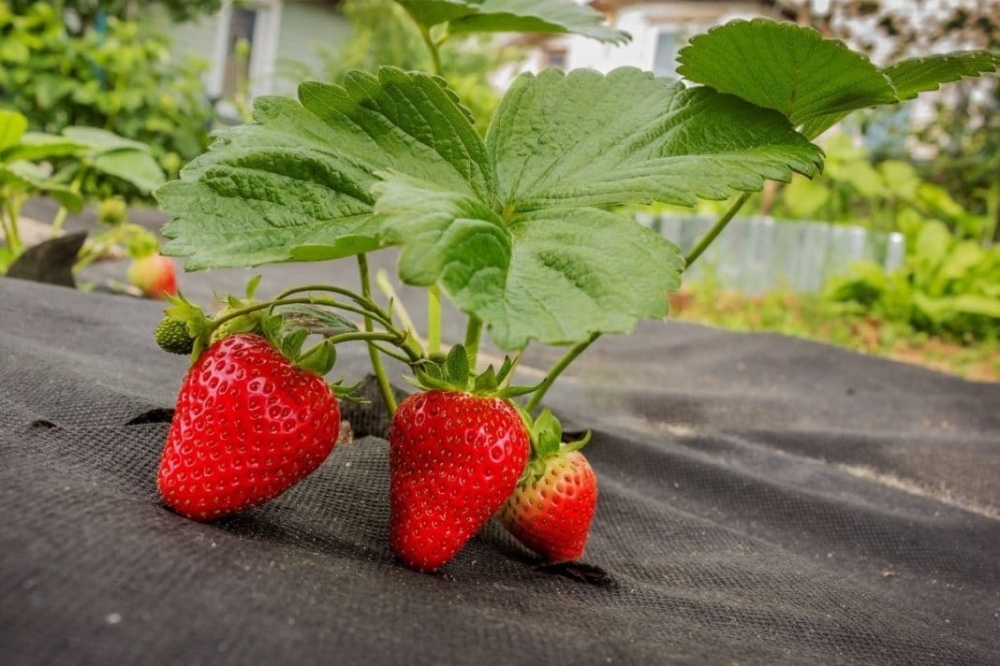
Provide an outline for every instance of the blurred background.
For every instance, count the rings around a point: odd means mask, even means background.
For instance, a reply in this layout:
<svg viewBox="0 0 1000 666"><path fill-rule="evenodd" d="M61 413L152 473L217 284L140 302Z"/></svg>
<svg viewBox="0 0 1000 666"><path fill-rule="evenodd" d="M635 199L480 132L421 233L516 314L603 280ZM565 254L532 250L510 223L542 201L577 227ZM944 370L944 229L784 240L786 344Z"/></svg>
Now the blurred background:
<svg viewBox="0 0 1000 666"><path fill-rule="evenodd" d="M154 289L144 272L157 253L159 216L151 192L207 147L213 130L250 121L254 97L293 94L301 80L340 81L348 70L393 65L408 69L433 69L420 32L393 0L196 0L192 1L0 0L0 273L31 277L33 248L57 236L70 264L61 279L84 289L99 287L86 279L88 265L109 260L128 259L129 275L112 287L130 294L161 298L167 282ZM855 114L817 139L828 156L824 175L815 181L798 177L755 194L673 296L673 316L738 330L762 330L806 337L932 367L980 381L1000 381L1000 78L987 77L948 85L946 90L883 110ZM521 70L634 67L676 78L677 55L689 38L730 20L766 17L807 25L865 52L880 66L901 58L961 49L1000 49L1000 0L688 0L649 2L594 0L609 24L633 35L629 44L615 46L568 35L505 35L448 42L443 48L441 68L484 134L505 87ZM706 201L693 210L658 206L625 211L687 250L727 204Z"/></svg>

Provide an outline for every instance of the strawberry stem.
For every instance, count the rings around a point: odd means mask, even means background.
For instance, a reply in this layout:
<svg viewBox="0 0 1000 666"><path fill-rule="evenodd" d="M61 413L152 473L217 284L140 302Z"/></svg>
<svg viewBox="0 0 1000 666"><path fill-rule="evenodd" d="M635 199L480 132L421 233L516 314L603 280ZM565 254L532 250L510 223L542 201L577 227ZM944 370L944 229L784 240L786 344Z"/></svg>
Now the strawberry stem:
<svg viewBox="0 0 1000 666"><path fill-rule="evenodd" d="M345 296L355 302L362 309L355 309L332 300L327 303L343 309L351 311L373 319L387 327L393 327L390 315L380 308L370 297L370 288L367 277L367 268L363 271L362 288L367 295L359 295L345 288L329 285L309 285L292 288L279 294L274 300L281 301L294 294L308 292L329 292ZM359 254L359 265L363 261L367 266L367 259L361 260Z"/></svg>
<svg viewBox="0 0 1000 666"><path fill-rule="evenodd" d="M600 333L594 332L586 341L579 343L568 350L552 367L544 379L538 386L525 407L525 411L530 414L537 409L546 393L555 381L566 368L596 340L600 337Z"/></svg>
<svg viewBox="0 0 1000 666"><path fill-rule="evenodd" d="M467 324L464 346L467 354L468 364L473 374L476 374L476 368L478 352L483 328L483 321L474 315L470 315Z"/></svg>
<svg viewBox="0 0 1000 666"><path fill-rule="evenodd" d="M687 255L685 258L685 269L695 262L701 255L712 243L739 211L749 198L750 193L744 192L733 203L719 218L713 226L697 243Z"/></svg>
<svg viewBox="0 0 1000 666"><path fill-rule="evenodd" d="M441 350L441 333L442 325L441 294L438 285L432 285L428 288L427 303L427 342L428 354L432 357L440 354Z"/></svg>
<svg viewBox="0 0 1000 666"><path fill-rule="evenodd" d="M380 355L379 349L374 340L369 340L367 346L371 365L382 396L390 416L394 416L397 406L394 393ZM366 255L362 253L357 257L362 293L364 298L372 302L371 291L370 271ZM365 317L364 326L367 333L372 334L373 330L373 323L371 318ZM389 327L392 327L390 318L390 320Z"/></svg>

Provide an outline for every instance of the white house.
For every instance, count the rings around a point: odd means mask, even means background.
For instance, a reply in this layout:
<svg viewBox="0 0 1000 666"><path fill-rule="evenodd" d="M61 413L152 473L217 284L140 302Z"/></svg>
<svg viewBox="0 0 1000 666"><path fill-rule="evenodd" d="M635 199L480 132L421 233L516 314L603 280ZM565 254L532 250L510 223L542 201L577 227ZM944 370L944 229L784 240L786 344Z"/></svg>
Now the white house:
<svg viewBox="0 0 1000 666"><path fill-rule="evenodd" d="M201 17L195 21L175 26L171 29L177 51L195 55L210 63L206 84L208 97L215 102L232 98L245 82L249 98L266 94L294 94L296 81L282 74L283 66L294 63L299 70L319 71L321 63L318 55L321 48L335 50L351 33L351 25L337 9L336 0L245 0L233 2L227 0L217 15ZM247 54L239 53L238 46L245 39L249 49Z"/></svg>

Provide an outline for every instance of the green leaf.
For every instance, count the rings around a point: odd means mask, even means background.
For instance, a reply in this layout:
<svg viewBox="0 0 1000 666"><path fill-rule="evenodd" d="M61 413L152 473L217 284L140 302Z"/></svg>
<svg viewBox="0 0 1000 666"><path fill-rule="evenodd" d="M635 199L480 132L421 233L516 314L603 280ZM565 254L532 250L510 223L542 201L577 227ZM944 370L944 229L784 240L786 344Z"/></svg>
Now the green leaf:
<svg viewBox="0 0 1000 666"><path fill-rule="evenodd" d="M439 24L477 12L479 9L477 5L463 0L397 0L397 3L405 9L417 23L426 28L432 27Z"/></svg>
<svg viewBox="0 0 1000 666"><path fill-rule="evenodd" d="M27 118L23 115L17 112L0 109L0 154L4 153L8 149L17 145L27 130L28 126Z"/></svg>
<svg viewBox="0 0 1000 666"><path fill-rule="evenodd" d="M286 304L275 307L274 311L280 316L282 334L286 334L295 329L305 329L311 334L317 334L327 338L340 334L358 332L357 324L326 308L304 304Z"/></svg>
<svg viewBox="0 0 1000 666"><path fill-rule="evenodd" d="M479 10L450 20L448 24L448 32L456 34L478 32L573 33L604 42L622 44L630 40L630 35L624 31L612 29L603 25L605 18L602 13L575 0L482 0L467 2L471 6L475 6ZM415 4L412 0L407 4Z"/></svg>
<svg viewBox="0 0 1000 666"><path fill-rule="evenodd" d="M80 154L86 150L86 145L64 137L48 134L33 132L27 132L21 137L21 141L7 150L4 155L4 159L10 161L17 160L36 161Z"/></svg>
<svg viewBox="0 0 1000 666"><path fill-rule="evenodd" d="M336 363L337 357L336 347L328 340L323 340L299 355L294 362L295 366L299 368L310 372L318 376L323 377L330 372Z"/></svg>
<svg viewBox="0 0 1000 666"><path fill-rule="evenodd" d="M389 168L445 185L451 189L472 191L484 199L492 189L493 180L482 141L466 112L441 78L384 66L376 75L355 70L346 76L343 87L313 82L303 83L299 89L299 97L303 106L338 132L337 151L374 171Z"/></svg>
<svg viewBox="0 0 1000 666"><path fill-rule="evenodd" d="M952 310L959 313L1000 319L1000 300L975 294L960 294L948 299L948 304Z"/></svg>
<svg viewBox="0 0 1000 666"><path fill-rule="evenodd" d="M793 170L811 176L819 171L822 152L796 132L782 115L706 88L687 89L679 82L654 78L652 74L632 68L618 68L605 76L590 70L576 70L568 74L552 69L519 76L503 99L488 131L487 146L496 169L501 200L520 211L556 206L600 206L619 203L660 201L692 206L697 198L726 199L735 191L761 190L765 178L788 181Z"/></svg>
<svg viewBox="0 0 1000 666"><path fill-rule="evenodd" d="M12 184L14 188L42 194L53 198L72 213L79 213L83 208L83 200L81 196L65 185L52 179L46 171L36 164L20 160L6 164L0 164L0 183Z"/></svg>
<svg viewBox="0 0 1000 666"><path fill-rule="evenodd" d="M62 133L65 137L88 147L93 155L98 155L105 152L126 149L149 153L149 148L146 144L128 139L109 131L98 128L85 126L71 126L64 129Z"/></svg>
<svg viewBox="0 0 1000 666"><path fill-rule="evenodd" d="M166 176L156 160L148 152L125 148L101 152L93 158L92 165L95 169L103 173L117 177L130 183L143 192L149 193L165 182Z"/></svg>
<svg viewBox="0 0 1000 666"><path fill-rule="evenodd" d="M506 350L523 349L532 338L546 344L570 344L587 339L593 332L620 333L630 331L641 318L660 318L667 313L667 291L679 287L679 275L683 262L680 251L672 243L627 217L592 208L544 210L517 213L506 221L485 204L462 194L443 191L432 184L396 176L376 186L378 201L376 205L385 244L402 246L398 272L405 283L423 287L437 282L462 311L481 317L497 345Z"/></svg>
<svg viewBox="0 0 1000 666"><path fill-rule="evenodd" d="M291 247L333 241L339 236L358 235L369 220L372 200L366 190L374 178L368 172L337 155L333 150L338 136L316 117L294 101L281 98L260 98L254 102L258 123L234 128L223 134L210 150L183 169L180 180L170 182L154 191L156 197L172 218L162 230L169 240L163 247L163 253L190 257L185 267L190 270L214 267L239 267L289 261Z"/></svg>
<svg viewBox="0 0 1000 666"><path fill-rule="evenodd" d="M544 409L534 421L531 428L531 441L535 457L543 459L558 452L562 441L562 428L561 424L548 408Z"/></svg>
<svg viewBox="0 0 1000 666"><path fill-rule="evenodd" d="M678 73L690 80L743 98L760 106L776 110L788 117L796 127L857 109L899 101L888 78L863 54L853 51L842 42L825 38L816 30L790 23L780 23L766 19L733 21L697 36L678 55ZM807 136L817 136L813 131L805 131Z"/></svg>
<svg viewBox="0 0 1000 666"><path fill-rule="evenodd" d="M470 366L467 352L463 345L455 345L449 351L444 364L444 377L448 382L458 386L468 386L470 378Z"/></svg>
<svg viewBox="0 0 1000 666"><path fill-rule="evenodd" d="M172 219L162 231L170 241L163 247L166 254L190 256L186 269L252 265L286 261L331 259L376 249L370 221L373 200L369 192L377 171L392 167L460 191L488 198L493 181L484 146L466 114L439 78L384 67L377 75L352 71L341 86L307 82L299 87L300 102L282 97L259 97L254 104L255 123L225 131L210 150L181 171L181 179L159 188L155 194Z"/></svg>
<svg viewBox="0 0 1000 666"><path fill-rule="evenodd" d="M964 51L903 60L883 69L883 73L890 79L900 100L914 99L922 92L937 90L942 83L955 81L965 77L976 77L983 73L996 72L1000 66L1000 55L987 51Z"/></svg>

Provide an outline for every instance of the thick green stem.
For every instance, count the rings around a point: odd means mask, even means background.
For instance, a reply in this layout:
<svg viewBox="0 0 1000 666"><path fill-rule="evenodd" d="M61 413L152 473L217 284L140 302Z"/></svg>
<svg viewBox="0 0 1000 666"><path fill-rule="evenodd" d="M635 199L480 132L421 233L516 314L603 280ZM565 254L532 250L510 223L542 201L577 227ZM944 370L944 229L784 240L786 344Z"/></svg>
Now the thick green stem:
<svg viewBox="0 0 1000 666"><path fill-rule="evenodd" d="M743 192L736 200L733 204L716 222L713 226L698 242L685 258L685 269L695 262L735 216L750 197L749 193Z"/></svg>
<svg viewBox="0 0 1000 666"><path fill-rule="evenodd" d="M20 203L15 200L15 196L12 195L3 202L3 209L0 213L4 214L5 220L4 224L6 244L13 256L18 256L21 252L23 248L23 244L21 240L18 225Z"/></svg>
<svg viewBox="0 0 1000 666"><path fill-rule="evenodd" d="M0 227L4 234L4 240L6 245L12 254L16 256L19 250L20 240L17 232L16 219L8 213L8 202L6 198L0 201Z"/></svg>
<svg viewBox="0 0 1000 666"><path fill-rule="evenodd" d="M434 41L430 33L430 29L420 24L420 30L421 36L427 48L432 60L433 69L433 73L439 76L443 76L442 69L442 65L440 57L440 52L438 46Z"/></svg>
<svg viewBox="0 0 1000 666"><path fill-rule="evenodd" d="M367 341L372 342L381 341L395 343L399 342L398 336L388 332L366 331L355 331L331 336L328 340L329 343L336 344L353 341Z"/></svg>
<svg viewBox="0 0 1000 666"><path fill-rule="evenodd" d="M316 292L328 292L346 296L366 310L370 312L374 317L380 321L384 320L389 321L389 315L379 308L371 298L363 295L359 295L348 289L331 285L315 284L310 285L298 286L284 291L277 295L274 300L280 300L297 293Z"/></svg>
<svg viewBox="0 0 1000 666"><path fill-rule="evenodd" d="M556 380L566 368L596 340L600 337L600 333L595 332L586 341L579 343L567 351L552 367L544 379L539 385L532 395L529 401L525 407L525 411L531 414L537 409L546 393Z"/></svg>
<svg viewBox="0 0 1000 666"><path fill-rule="evenodd" d="M61 205L54 218L52 224L52 236L58 234L69 212L65 205ZM70 184L69 188L74 194L79 194L82 186L84 177L86 174L86 167L81 167L76 176Z"/></svg>
<svg viewBox="0 0 1000 666"><path fill-rule="evenodd" d="M432 358L441 354L442 328L441 292L439 287L435 284L428 288L427 303L427 349L428 353Z"/></svg>
<svg viewBox="0 0 1000 666"><path fill-rule="evenodd" d="M469 367L475 375L479 347L482 334L483 326L483 321L474 315L470 315L468 320L464 344L467 354Z"/></svg>
<svg viewBox="0 0 1000 666"><path fill-rule="evenodd" d="M390 416L394 416L397 408L397 403L375 340L369 340L367 345L371 364L382 396ZM362 253L358 255L358 263L362 294L365 299L372 301L370 273L366 255ZM365 317L364 322L365 329L369 334L373 332L373 320L369 317Z"/></svg>

